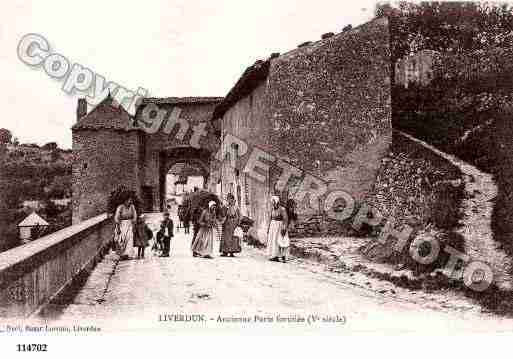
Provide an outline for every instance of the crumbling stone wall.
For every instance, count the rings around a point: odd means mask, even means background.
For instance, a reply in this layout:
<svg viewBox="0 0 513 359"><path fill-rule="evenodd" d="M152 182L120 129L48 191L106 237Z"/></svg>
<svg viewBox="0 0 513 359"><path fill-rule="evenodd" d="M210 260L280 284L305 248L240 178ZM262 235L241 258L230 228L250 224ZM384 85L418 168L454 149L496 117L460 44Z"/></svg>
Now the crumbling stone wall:
<svg viewBox="0 0 513 359"><path fill-rule="evenodd" d="M438 228L451 229L458 225L458 221L460 217L459 206L461 200L463 185L461 171L446 160L422 146L402 135L394 130L392 145L386 156L382 158L380 168L371 195L367 197L367 201L378 210L386 218L395 218L398 228L406 224L416 228L421 228L434 223Z"/></svg>
<svg viewBox="0 0 513 359"><path fill-rule="evenodd" d="M451 154L476 167L481 171L492 175L498 193L490 195L488 199L483 201L483 193L474 195L484 202L494 202L491 217L492 235L488 234L489 241L474 237L465 243L472 255L491 263L502 272L511 272L511 268L504 268L506 260L496 253L504 252L511 258L513 254L513 245L511 245L513 199L513 148L511 139L513 132L512 118L513 114L513 74L512 70L513 48L490 48L469 52L433 54L432 70L429 83L410 83L407 89L401 81L393 86L393 115L394 127L412 135L447 153ZM483 218L489 216L488 211L480 210Z"/></svg>
<svg viewBox="0 0 513 359"><path fill-rule="evenodd" d="M389 236L385 244L374 240L360 249L366 256L374 261L405 265L416 272L428 272L444 266L449 257L443 250L447 244L465 254L465 238L457 232L464 214L461 208L465 193L465 186L461 170L448 160L430 149L394 130L392 145L389 153L382 159L380 168L372 193L365 201L380 212L383 217L382 225L373 228L376 238L384 228L385 221L393 226L394 230L403 231L409 226L412 230L408 242L401 252L395 252L394 247L396 238ZM413 260L409 252L410 244L417 238L435 239L442 249L436 260L428 265L422 265Z"/></svg>

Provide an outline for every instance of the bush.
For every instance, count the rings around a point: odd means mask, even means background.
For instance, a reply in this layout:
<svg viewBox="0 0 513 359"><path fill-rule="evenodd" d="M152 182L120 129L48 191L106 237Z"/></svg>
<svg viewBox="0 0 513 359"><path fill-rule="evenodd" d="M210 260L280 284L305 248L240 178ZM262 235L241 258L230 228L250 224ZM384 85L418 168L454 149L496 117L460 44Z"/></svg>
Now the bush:
<svg viewBox="0 0 513 359"><path fill-rule="evenodd" d="M185 212L188 217L194 222L196 222L201 214L203 209L207 208L210 201L215 201L218 209L217 216L222 218L222 213L223 209L221 205L221 201L219 199L215 194L205 190L200 190L187 194L184 198L183 203Z"/></svg>
<svg viewBox="0 0 513 359"><path fill-rule="evenodd" d="M50 218L54 218L62 212L63 212L64 208L60 208L60 206L56 205L52 200L48 199L47 199L43 201L43 203L44 211L47 217Z"/></svg>
<svg viewBox="0 0 513 359"><path fill-rule="evenodd" d="M442 181L435 184L434 192L432 196L432 202L430 206L430 219L438 228L445 229L452 229L457 227L462 215L460 207L461 207L461 203L465 193L464 184L460 181Z"/></svg>
<svg viewBox="0 0 513 359"><path fill-rule="evenodd" d="M59 149L58 148L58 146L56 142L51 142L47 143L41 147L44 150L51 150L51 151Z"/></svg>
<svg viewBox="0 0 513 359"><path fill-rule="evenodd" d="M129 190L126 186L122 186L117 187L114 191L112 191L108 199L107 208L108 213L114 214L116 210L119 205L125 202L128 198L132 198L137 214L142 207L141 205L141 201L134 190Z"/></svg>

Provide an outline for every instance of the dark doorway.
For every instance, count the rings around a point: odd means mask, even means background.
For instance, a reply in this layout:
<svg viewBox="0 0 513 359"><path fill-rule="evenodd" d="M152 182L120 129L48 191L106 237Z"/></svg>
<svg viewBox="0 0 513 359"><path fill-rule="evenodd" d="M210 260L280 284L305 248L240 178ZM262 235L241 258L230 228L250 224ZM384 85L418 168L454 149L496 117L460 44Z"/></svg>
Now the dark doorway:
<svg viewBox="0 0 513 359"><path fill-rule="evenodd" d="M149 186L143 186L142 189L142 194L143 208L144 212L152 212L153 210L154 198L153 191L153 187Z"/></svg>

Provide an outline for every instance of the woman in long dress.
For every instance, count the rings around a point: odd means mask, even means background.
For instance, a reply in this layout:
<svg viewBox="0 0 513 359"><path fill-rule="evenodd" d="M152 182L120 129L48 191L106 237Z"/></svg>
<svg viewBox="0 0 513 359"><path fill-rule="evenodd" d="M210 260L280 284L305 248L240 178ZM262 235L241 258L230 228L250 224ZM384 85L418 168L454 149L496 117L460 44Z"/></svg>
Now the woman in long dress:
<svg viewBox="0 0 513 359"><path fill-rule="evenodd" d="M230 192L227 196L228 205L227 207L225 216L222 225L222 237L220 245L221 256L229 256L234 257L234 253L240 253L241 249L240 238L234 236L234 232L239 223L240 219L240 213L239 209L235 204L235 198Z"/></svg>
<svg viewBox="0 0 513 359"><path fill-rule="evenodd" d="M124 203L118 206L114 217L115 227L115 239L117 248L117 252L121 259L127 259L135 255L134 245L133 241L134 237L134 227L137 221L137 214L131 198L127 198Z"/></svg>
<svg viewBox="0 0 513 359"><path fill-rule="evenodd" d="M198 223L200 227L197 235L193 242L192 246L193 256L200 256L204 258L212 258L213 250L214 234L214 228L216 225L216 204L213 200L208 203L208 208L203 211L199 219Z"/></svg>
<svg viewBox="0 0 513 359"><path fill-rule="evenodd" d="M285 263L289 247L289 237L287 232L288 228L288 217L286 209L280 205L278 196L272 196L271 200L272 204L270 223L268 231L267 248L268 255L271 261L279 261L281 258Z"/></svg>

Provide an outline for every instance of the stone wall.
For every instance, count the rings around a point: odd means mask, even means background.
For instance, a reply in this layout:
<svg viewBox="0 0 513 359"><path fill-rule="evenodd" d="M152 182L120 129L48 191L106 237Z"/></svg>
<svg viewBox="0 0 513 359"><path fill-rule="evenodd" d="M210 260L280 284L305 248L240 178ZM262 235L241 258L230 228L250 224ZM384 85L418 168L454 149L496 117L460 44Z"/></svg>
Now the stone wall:
<svg viewBox="0 0 513 359"><path fill-rule="evenodd" d="M141 175L140 170L141 155L140 144L140 134L136 131L118 131L103 129L101 130L81 130L73 132L73 147L74 159L72 168L73 174L72 194L73 202L73 224L107 211L107 202L109 194L120 185L124 185L140 194Z"/></svg>
<svg viewBox="0 0 513 359"><path fill-rule="evenodd" d="M161 200L161 188L162 175L160 172L167 163L173 162L174 158L170 158L177 148L189 148L194 151L196 149L189 144L193 133L193 128L201 123L206 123L205 133L201 138L199 144L200 149L210 152L214 152L218 147L219 143L210 122L215 104L209 104L179 104L175 105L163 104L158 105L159 109L165 110L166 115L160 129L154 133L148 133L144 134L142 154L144 160L141 163L142 169L141 186L146 186L151 189L153 200L153 210L156 211L160 210ZM180 108L180 118L187 121L187 128L183 129L177 125L168 131L164 131L165 127L174 107ZM144 105L139 107L136 116L136 120L140 120L145 106ZM202 156L197 159L203 163L209 163L205 161L202 151ZM185 131L182 138L180 131ZM177 161L181 158L175 158Z"/></svg>
<svg viewBox="0 0 513 359"><path fill-rule="evenodd" d="M39 239L22 246L0 253L0 318L16 318L29 316L40 310L70 284L77 275L92 268L101 257L112 237L113 230L112 221L106 214L102 214Z"/></svg>
<svg viewBox="0 0 513 359"><path fill-rule="evenodd" d="M369 192L376 176L382 156L386 153L391 141L390 56L388 24L386 19L378 19L351 30L340 33L313 43L308 43L280 56L273 56L265 62L258 62L246 71L227 98L226 105L229 109L223 115L222 130L238 137L246 142L250 150L253 145L305 171L327 181L329 191L343 189L359 199ZM233 191L225 186L238 185L250 202L250 206L240 206L254 219L262 241L265 237L270 206L269 196L275 192L274 183L281 170L271 167L268 183L257 183L240 172L238 180L233 169L225 166L223 170L223 193ZM319 207L312 208L308 195L298 205L299 216L303 219L319 213ZM301 179L294 179L289 184L289 196L293 196ZM242 92L241 97L233 104L238 92Z"/></svg>
<svg viewBox="0 0 513 359"><path fill-rule="evenodd" d="M147 144L146 149L147 153L157 152L178 147L186 147L190 146L190 140L193 133L193 127L201 123L206 123L207 126L205 131L209 132L202 136L199 144L201 148L212 151L213 149L217 148L218 144L210 122L216 104L180 104L174 105L162 104L158 105L159 110L163 110L166 114L160 129L154 133L146 133ZM180 108L180 113L179 118L187 121L188 127L183 138L177 137L178 132L183 130L178 125L174 126L172 130L165 132L164 129L171 114L174 108ZM144 105L139 107L136 116L136 120L140 120L145 107ZM148 177L147 183L152 180Z"/></svg>
<svg viewBox="0 0 513 359"><path fill-rule="evenodd" d="M166 164L173 161L172 155L176 149L185 148L196 149L190 145L194 127L204 122L205 127L199 141L199 148L213 153L219 146L217 135L210 122L214 108L219 101L219 98L173 98L169 99L174 105L167 103L168 99L147 99L138 107L135 119L139 125L143 125L142 112L149 103L154 103L165 114L155 131L133 127L132 120L127 113L113 110L107 98L102 108L96 108L77 124L73 129L73 151L74 155L73 170L73 223L77 223L107 210L107 199L112 190L121 185L134 190L142 201L145 210L161 211L163 180L162 172ZM179 118L187 122L183 129L176 125L171 128L166 128L170 116L174 108L180 108ZM208 164L202 151L201 161Z"/></svg>
<svg viewBox="0 0 513 359"><path fill-rule="evenodd" d="M270 130L270 144L275 154L287 159L294 165L327 181L329 192L340 189L349 193L358 200L368 193L374 181L381 157L386 153L391 141L391 129L390 54L388 24L387 19L377 19L356 28L294 50L271 61L268 90L271 123ZM301 212L309 213L306 200L298 205Z"/></svg>
<svg viewBox="0 0 513 359"><path fill-rule="evenodd" d="M367 197L367 202L376 208L386 218L395 218L398 228L405 224L418 228L426 226L431 223L440 228L452 229L458 225L459 213L462 192L462 174L460 170L448 161L394 130L392 144L386 156L381 159L381 165L371 195Z"/></svg>
<svg viewBox="0 0 513 359"><path fill-rule="evenodd" d="M407 89L404 82L397 82L393 88L394 115L394 128L399 129L419 139L476 167L483 174L473 175L475 182L489 182L491 187L496 185L498 189L489 191L481 189L468 193L475 205L471 212L481 214L476 221L488 221L491 213L491 234L488 230L478 236L473 228L467 235L467 250L473 256L490 262L501 272L511 272L510 268L504 268L513 256L513 245L511 245L511 235L513 231L513 222L511 218L513 185L513 148L511 139L513 132L512 118L513 114L513 61L513 48L490 48L471 52L439 53L433 57L431 79L428 83L412 82ZM409 61L414 57L410 57L403 60ZM503 257L505 252L508 258Z"/></svg>
<svg viewBox="0 0 513 359"><path fill-rule="evenodd" d="M390 152L382 159L380 169L372 192L367 198L365 202L378 211L383 218L380 226L372 228L371 232L376 238L384 228L385 223L392 224L394 229L398 231L406 230L408 225L412 230L408 242L401 253L394 251L396 237L388 236L386 243L381 243L376 240L366 244L361 250L367 258L377 262L405 265L416 273L430 272L447 264L448 256L444 249L447 244L463 253L466 252L466 239L458 233L464 214L461 208L466 194L463 174L457 166L445 157L412 138L406 136L398 131L394 131ZM437 240L441 248L440 253L434 261L428 265L422 265L413 260L409 252L411 241L421 239Z"/></svg>

